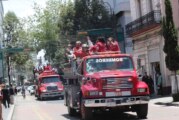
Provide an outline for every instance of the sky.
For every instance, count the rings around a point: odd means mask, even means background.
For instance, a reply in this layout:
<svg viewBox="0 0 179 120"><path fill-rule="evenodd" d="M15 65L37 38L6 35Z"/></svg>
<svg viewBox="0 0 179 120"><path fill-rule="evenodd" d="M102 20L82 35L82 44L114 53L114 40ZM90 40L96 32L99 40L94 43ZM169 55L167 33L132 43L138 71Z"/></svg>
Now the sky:
<svg viewBox="0 0 179 120"><path fill-rule="evenodd" d="M41 6L41 7L45 7L45 4L47 0L6 0L8 1L3 1L4 10L4 14L5 14L9 11L14 11L17 16L22 18L25 17L26 17L33 14L34 13L33 8L33 6L32 8L34 2L35 2Z"/></svg>
<svg viewBox="0 0 179 120"><path fill-rule="evenodd" d="M33 7L33 3L35 2L41 6L39 7L45 7L45 4L47 0L6 0L8 1L3 1L4 12L4 16L8 11L12 11L15 12L16 16L21 18L26 17L32 15L33 15L34 12ZM45 60L44 58L45 52L42 48L42 50L38 52L37 59L40 59L41 56L42 59L42 63L45 64Z"/></svg>

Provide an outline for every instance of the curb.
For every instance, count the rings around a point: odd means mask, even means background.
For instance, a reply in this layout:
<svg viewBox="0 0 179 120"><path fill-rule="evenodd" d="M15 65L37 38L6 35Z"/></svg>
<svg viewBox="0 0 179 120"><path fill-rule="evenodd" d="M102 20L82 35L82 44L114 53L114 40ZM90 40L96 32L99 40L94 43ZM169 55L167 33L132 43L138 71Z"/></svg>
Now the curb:
<svg viewBox="0 0 179 120"><path fill-rule="evenodd" d="M11 109L9 114L7 118L7 120L11 120L12 118L15 106L16 105L12 105L12 109Z"/></svg>
<svg viewBox="0 0 179 120"><path fill-rule="evenodd" d="M13 115L16 102L16 97L14 95L14 104L12 105L12 109L10 111L8 116L6 120L11 120Z"/></svg>

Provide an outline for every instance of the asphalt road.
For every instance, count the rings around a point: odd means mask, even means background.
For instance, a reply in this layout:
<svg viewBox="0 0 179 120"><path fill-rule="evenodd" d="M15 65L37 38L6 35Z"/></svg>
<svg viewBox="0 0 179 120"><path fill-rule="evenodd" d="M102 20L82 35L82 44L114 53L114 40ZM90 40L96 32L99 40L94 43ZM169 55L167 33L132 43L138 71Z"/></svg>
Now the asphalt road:
<svg viewBox="0 0 179 120"><path fill-rule="evenodd" d="M70 117L67 112L67 108L64 105L63 100L57 99L53 99L41 101L35 100L37 99L33 96L28 95L25 99L20 95L16 97L16 103L14 111L12 120L80 120L80 115L78 115L74 117ZM179 107L171 106L166 106L156 105L151 102L149 104L149 109L148 116L146 120L179 120ZM136 115L136 113L129 112L120 114L121 113L111 113L107 112L102 114L100 113L95 115L95 119L93 120L139 120Z"/></svg>

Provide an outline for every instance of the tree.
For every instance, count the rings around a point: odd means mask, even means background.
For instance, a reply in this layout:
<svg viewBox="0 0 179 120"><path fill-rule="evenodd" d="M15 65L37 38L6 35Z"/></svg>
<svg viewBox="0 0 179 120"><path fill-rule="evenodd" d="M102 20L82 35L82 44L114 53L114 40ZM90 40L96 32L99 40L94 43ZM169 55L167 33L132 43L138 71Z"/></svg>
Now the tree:
<svg viewBox="0 0 179 120"><path fill-rule="evenodd" d="M17 33L16 29L17 29L19 23L19 19L17 17L14 12L8 11L5 16L4 19L4 23L3 21L4 25L3 23L4 31L4 33L6 37L5 40L7 45L10 45L10 43L12 47L13 44L11 44L17 40Z"/></svg>
<svg viewBox="0 0 179 120"><path fill-rule="evenodd" d="M58 23L59 11L59 7L60 3L59 0L50 0L46 2L46 7L42 9L36 3L34 6L35 14L29 19L33 20L31 26L30 24L30 28L32 28L31 32L35 40L39 42L38 46L36 46L37 48L37 50L44 49L45 49L46 53L46 56L49 61L50 61L54 58L56 50L57 50L58 42Z"/></svg>
<svg viewBox="0 0 179 120"><path fill-rule="evenodd" d="M67 35L71 35L74 34L73 28L74 26L74 17L75 13L74 8L74 3L70 1L66 2L68 3L64 3L60 5L59 14L58 23L60 36L58 37L63 37Z"/></svg>
<svg viewBox="0 0 179 120"><path fill-rule="evenodd" d="M11 65L17 65L18 67L24 65L29 58L28 54L13 52L15 51L11 51L12 48L16 48L21 47L21 48L26 46L27 47L29 45L24 42L28 40L28 37L25 35L27 35L24 29L23 30L24 26L23 23L22 25L19 19L14 12L10 12L10 11L5 15L3 23L4 32L6 37L5 37L7 53L6 51L6 60L8 71L9 84L11 83L10 70Z"/></svg>
<svg viewBox="0 0 179 120"><path fill-rule="evenodd" d="M70 1L66 3L62 3L58 0L49 0L48 2L47 0L46 7L44 8L40 8L36 3L34 6L35 13L33 16L29 17L27 21L31 24L27 25L30 27L28 29L33 37L32 39L34 39L35 43L37 43L35 47L38 52L41 49L45 49L46 53L46 57L51 64L57 64L57 62L61 63L61 59L63 59L64 55L61 55L60 60L55 59L55 58L59 58L58 55L61 54L61 51L64 51L65 47L64 47L67 43L67 35L72 33L73 23L74 10L73 3Z"/></svg>
<svg viewBox="0 0 179 120"><path fill-rule="evenodd" d="M112 22L110 18L110 14L108 10L106 8L101 0L94 0L90 1L84 0L75 0L75 9L74 28L75 31L82 30L95 29L100 28L111 27L111 22ZM111 12L113 11L109 11Z"/></svg>
<svg viewBox="0 0 179 120"><path fill-rule="evenodd" d="M178 41L177 31L175 27L174 21L173 20L173 16L171 4L170 0L165 0L165 12L166 16L163 19L163 34L165 41L164 49L163 49L166 54L165 60L167 68L172 71L173 71L175 75L176 87L177 91L176 91L178 95L178 102L179 100L179 91L177 78L176 71L179 70L179 48L178 43L177 39ZM175 97L174 98L175 100Z"/></svg>

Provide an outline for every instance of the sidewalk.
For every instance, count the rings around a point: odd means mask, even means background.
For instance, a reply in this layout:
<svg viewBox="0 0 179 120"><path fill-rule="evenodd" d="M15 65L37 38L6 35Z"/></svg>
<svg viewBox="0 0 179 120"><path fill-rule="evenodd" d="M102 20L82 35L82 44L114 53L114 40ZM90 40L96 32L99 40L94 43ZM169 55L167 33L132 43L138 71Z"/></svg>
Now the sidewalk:
<svg viewBox="0 0 179 120"><path fill-rule="evenodd" d="M172 96L168 96L164 97L162 96L160 97L154 97L150 99L150 103L155 105L159 105L170 106L174 106L179 107L179 102L173 102L173 100Z"/></svg>
<svg viewBox="0 0 179 120"><path fill-rule="evenodd" d="M14 106L14 104L9 106L11 107L9 108L5 108L2 103L2 110L3 120L11 120L13 113L15 104Z"/></svg>

